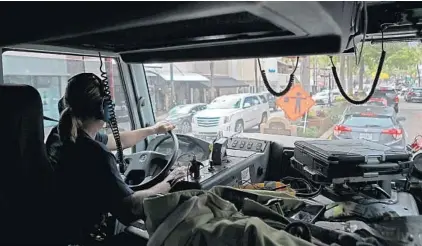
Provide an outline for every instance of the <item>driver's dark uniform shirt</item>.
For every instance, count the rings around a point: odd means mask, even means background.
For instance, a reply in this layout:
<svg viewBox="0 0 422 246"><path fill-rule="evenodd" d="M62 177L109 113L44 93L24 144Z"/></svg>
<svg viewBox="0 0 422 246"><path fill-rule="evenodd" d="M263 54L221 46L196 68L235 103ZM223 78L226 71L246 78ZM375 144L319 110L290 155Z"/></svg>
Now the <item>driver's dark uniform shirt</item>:
<svg viewBox="0 0 422 246"><path fill-rule="evenodd" d="M110 213L121 221L129 221L136 218L137 215L133 214L130 208L123 202L124 198L129 197L133 192L124 182L118 170L115 156L108 150L104 144L96 141L83 131L79 131L78 136L75 142L64 142L59 155L59 160L56 171L58 198L58 208L60 212L60 222L62 236L72 241L67 243L79 243L87 239L94 230L94 227L100 223L106 213Z"/></svg>
<svg viewBox="0 0 422 246"><path fill-rule="evenodd" d="M60 140L60 136L58 132L58 126L54 126L56 127L53 127L48 137L47 136L46 145L47 153L51 163L55 169L58 161L58 152L62 143ZM95 137L95 140L106 145L107 145L108 141L108 137L106 134L98 133L97 133Z"/></svg>

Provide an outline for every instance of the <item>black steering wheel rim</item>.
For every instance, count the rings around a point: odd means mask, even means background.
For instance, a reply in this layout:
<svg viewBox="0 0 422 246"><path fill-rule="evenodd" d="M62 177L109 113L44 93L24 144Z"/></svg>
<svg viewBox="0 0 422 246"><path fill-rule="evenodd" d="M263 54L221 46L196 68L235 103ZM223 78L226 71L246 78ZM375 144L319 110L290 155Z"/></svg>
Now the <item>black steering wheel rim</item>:
<svg viewBox="0 0 422 246"><path fill-rule="evenodd" d="M144 182L144 181L139 184L127 184L133 190L142 190L150 188L163 181L168 174L171 168L175 163L177 161L177 157L179 152L179 142L176 134L171 131L167 132L173 140L173 153L169 155L166 165L160 170L158 174L154 175L153 177L148 180ZM141 151L130 156L148 156L155 155L159 156L163 154L161 154L155 151ZM139 169L133 168L129 168L132 166L129 164L125 173L125 177L127 178L131 171L137 170ZM151 166L151 162L152 158L145 160L149 163L144 164L145 168L149 168ZM145 175L147 178L148 173L145 171ZM134 162L135 161L142 161L135 158Z"/></svg>

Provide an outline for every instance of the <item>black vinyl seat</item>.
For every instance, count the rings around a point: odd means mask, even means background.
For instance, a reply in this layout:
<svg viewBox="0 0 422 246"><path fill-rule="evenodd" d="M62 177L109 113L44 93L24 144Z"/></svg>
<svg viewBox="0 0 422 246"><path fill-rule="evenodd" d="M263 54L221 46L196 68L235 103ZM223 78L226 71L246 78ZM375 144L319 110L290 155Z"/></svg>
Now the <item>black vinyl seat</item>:
<svg viewBox="0 0 422 246"><path fill-rule="evenodd" d="M49 237L51 222L54 216L52 212L53 205L51 198L53 175L53 170L48 160L44 143L43 109L40 95L35 88L25 85L0 85L0 111L1 115L0 124L1 133L0 142L0 158L0 223L0 244L44 244Z"/></svg>

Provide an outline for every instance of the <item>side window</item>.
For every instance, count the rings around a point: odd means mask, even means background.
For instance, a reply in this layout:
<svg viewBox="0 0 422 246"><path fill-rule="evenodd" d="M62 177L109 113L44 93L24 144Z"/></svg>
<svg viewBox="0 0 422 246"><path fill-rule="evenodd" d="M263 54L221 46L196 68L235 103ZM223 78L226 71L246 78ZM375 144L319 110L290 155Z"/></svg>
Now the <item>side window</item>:
<svg viewBox="0 0 422 246"><path fill-rule="evenodd" d="M233 107L236 108L240 108L241 99L239 99L234 105ZM206 107L206 106L205 105L205 107Z"/></svg>
<svg viewBox="0 0 422 246"><path fill-rule="evenodd" d="M256 101L257 100L259 100L255 97L254 97L251 96L247 97L244 99L243 106L244 107L248 105L249 105L249 107L253 106L257 104Z"/></svg>
<svg viewBox="0 0 422 246"><path fill-rule="evenodd" d="M259 97L253 96L252 99L253 104L251 105L257 105L261 104L261 103L258 98Z"/></svg>
<svg viewBox="0 0 422 246"><path fill-rule="evenodd" d="M263 95L261 95L259 96L262 102L263 103L267 103L267 100L265 96Z"/></svg>
<svg viewBox="0 0 422 246"><path fill-rule="evenodd" d="M12 51L7 51L2 56L3 66L4 82L12 84L26 84L35 87L40 93L42 100L44 117L45 116L55 119L59 119L58 102L65 92L68 79L76 74L84 72L90 72L100 76L100 62L98 57L50 54L30 52ZM126 131L132 129L129 117L128 108L126 104L126 98L117 64L113 58L104 58L104 67L107 72L112 96L116 106L115 110L120 131ZM44 125L45 139L51 130L56 124L56 122L44 121ZM106 133L111 133L108 129Z"/></svg>
<svg viewBox="0 0 422 246"><path fill-rule="evenodd" d="M252 102L251 97L246 97L243 102L243 108L245 108L247 106L252 106Z"/></svg>

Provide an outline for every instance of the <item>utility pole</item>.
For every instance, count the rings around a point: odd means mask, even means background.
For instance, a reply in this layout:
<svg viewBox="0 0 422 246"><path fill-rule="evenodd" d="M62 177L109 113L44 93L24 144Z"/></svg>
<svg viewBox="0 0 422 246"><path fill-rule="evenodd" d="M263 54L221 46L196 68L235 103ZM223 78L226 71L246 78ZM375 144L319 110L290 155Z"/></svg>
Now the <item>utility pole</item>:
<svg viewBox="0 0 422 246"><path fill-rule="evenodd" d="M214 75L214 61L210 61L210 65L209 63L210 69L210 92L211 100L208 100L211 102L214 98L215 97L214 94L214 87L213 83Z"/></svg>
<svg viewBox="0 0 422 246"><path fill-rule="evenodd" d="M352 57L348 56L347 59L347 91L349 95L352 95L353 93L353 61Z"/></svg>
<svg viewBox="0 0 422 246"><path fill-rule="evenodd" d="M331 101L332 103L331 93L332 89L331 80L331 75L332 74L328 73L328 105L330 106L332 105Z"/></svg>
<svg viewBox="0 0 422 246"><path fill-rule="evenodd" d="M339 57L340 59L340 81L343 88L344 89L346 88L345 75L345 56L341 54Z"/></svg>
<svg viewBox="0 0 422 246"><path fill-rule="evenodd" d="M174 64L172 63L170 63L170 77L171 89L172 93L171 96L171 100L172 100L170 108L176 106L176 93L175 89L174 72Z"/></svg>
<svg viewBox="0 0 422 246"><path fill-rule="evenodd" d="M364 57L362 57L359 66L360 64L359 75L359 91L362 92L363 90L364 74L365 67L364 62Z"/></svg>
<svg viewBox="0 0 422 246"><path fill-rule="evenodd" d="M420 88L421 84L420 73L419 68L419 64L417 64L417 68L418 80L418 85Z"/></svg>
<svg viewBox="0 0 422 246"><path fill-rule="evenodd" d="M258 66L258 59L255 58L254 61L254 70L255 82L256 92L258 92L258 86L259 88L258 81L258 76L257 72Z"/></svg>
<svg viewBox="0 0 422 246"><path fill-rule="evenodd" d="M309 57L305 57L302 59L301 68L301 82L302 86L305 91L310 92L310 70L309 66L310 62L310 58Z"/></svg>

